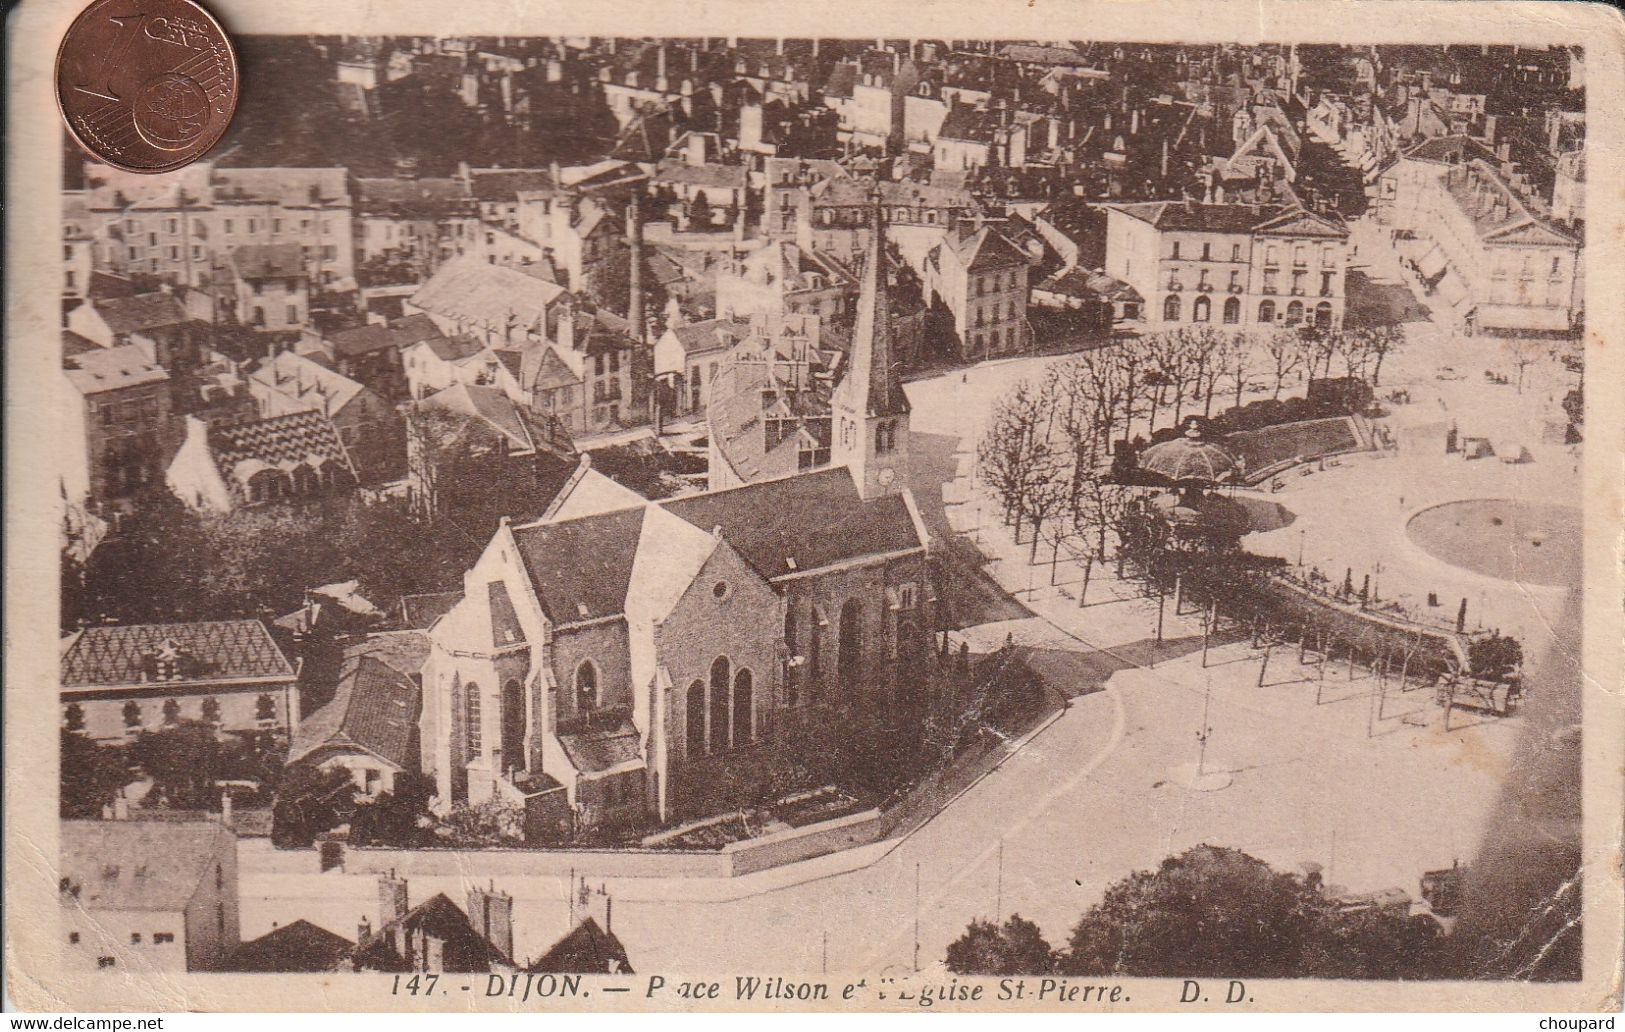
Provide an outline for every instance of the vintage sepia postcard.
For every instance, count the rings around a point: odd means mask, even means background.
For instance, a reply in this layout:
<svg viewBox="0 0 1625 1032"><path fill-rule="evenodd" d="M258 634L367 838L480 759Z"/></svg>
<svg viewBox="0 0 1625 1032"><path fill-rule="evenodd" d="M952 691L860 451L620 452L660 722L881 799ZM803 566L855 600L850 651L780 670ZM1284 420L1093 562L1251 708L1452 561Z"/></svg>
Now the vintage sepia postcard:
<svg viewBox="0 0 1625 1032"><path fill-rule="evenodd" d="M1621 1003L1621 280L1625 20L1607 6L1529 2L812 3L380 4L101 0L63 45L78 0L23 0L7 38L5 835L6 993L25 1011L1179 1011L1615 1011Z"/></svg>

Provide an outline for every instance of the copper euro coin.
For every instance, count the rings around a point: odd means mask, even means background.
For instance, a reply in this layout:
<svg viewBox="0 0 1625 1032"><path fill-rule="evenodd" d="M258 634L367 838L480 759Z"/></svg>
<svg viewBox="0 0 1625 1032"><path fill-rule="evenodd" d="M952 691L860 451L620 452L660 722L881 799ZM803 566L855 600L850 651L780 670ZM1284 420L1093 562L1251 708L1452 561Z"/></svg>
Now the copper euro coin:
<svg viewBox="0 0 1625 1032"><path fill-rule="evenodd" d="M236 57L224 30L206 10L190 0L96 0L73 21L60 46L56 66L58 103L70 133L85 150L110 165L136 173L161 173L183 167L206 153L223 136L236 107L240 83Z"/></svg>

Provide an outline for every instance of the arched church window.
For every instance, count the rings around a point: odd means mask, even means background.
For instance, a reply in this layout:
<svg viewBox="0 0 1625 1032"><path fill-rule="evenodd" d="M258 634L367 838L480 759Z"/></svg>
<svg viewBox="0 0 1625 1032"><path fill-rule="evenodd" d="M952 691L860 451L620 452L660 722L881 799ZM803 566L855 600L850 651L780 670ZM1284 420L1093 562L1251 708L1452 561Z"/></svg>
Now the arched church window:
<svg viewBox="0 0 1625 1032"><path fill-rule="evenodd" d="M579 664L575 672L575 683L576 705L578 713L586 713L599 708L599 696L598 673L595 665L588 659Z"/></svg>

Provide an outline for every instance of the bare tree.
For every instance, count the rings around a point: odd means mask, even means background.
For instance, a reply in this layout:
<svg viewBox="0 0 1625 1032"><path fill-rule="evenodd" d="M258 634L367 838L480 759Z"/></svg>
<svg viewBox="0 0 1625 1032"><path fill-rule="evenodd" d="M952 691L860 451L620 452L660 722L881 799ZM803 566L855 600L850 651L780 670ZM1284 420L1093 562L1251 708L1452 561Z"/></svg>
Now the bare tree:
<svg viewBox="0 0 1625 1032"><path fill-rule="evenodd" d="M1252 373L1256 357L1257 342L1251 334L1243 332L1228 336L1221 349L1219 361L1225 376L1229 379L1234 390L1234 406L1240 408L1243 402L1243 395Z"/></svg>
<svg viewBox="0 0 1625 1032"><path fill-rule="evenodd" d="M1274 392L1272 397L1278 400L1283 388L1286 377L1303 365L1306 357L1302 342L1295 333L1288 331L1275 331L1264 341L1264 352L1269 357L1274 378Z"/></svg>
<svg viewBox="0 0 1625 1032"><path fill-rule="evenodd" d="M1175 332L1163 332L1150 335L1142 340L1150 371L1143 381L1149 389L1150 409L1148 431L1154 431L1157 411L1164 405L1164 393L1171 388L1175 417L1173 422L1178 423L1181 415L1185 388L1188 382L1189 372L1186 364L1188 357L1184 340Z"/></svg>
<svg viewBox="0 0 1625 1032"><path fill-rule="evenodd" d="M1370 354L1368 337L1364 331L1348 331L1336 330L1329 332L1328 341L1335 354L1342 358L1345 364L1345 375L1350 378L1365 379L1365 371ZM1326 374L1330 375L1329 361Z"/></svg>
<svg viewBox="0 0 1625 1032"><path fill-rule="evenodd" d="M1401 349L1407 341L1401 326L1390 324L1380 324L1363 330L1366 336L1366 349L1373 360L1370 381L1372 388L1378 387L1383 361L1387 356Z"/></svg>
<svg viewBox="0 0 1625 1032"><path fill-rule="evenodd" d="M1023 523L1032 518L1036 525L1055 512L1055 482L1067 476L1065 460L1053 442L1050 432L1056 417L1052 396L1023 380L999 399L994 408L991 421L978 446L978 468L983 481L991 487L1003 506L1005 523L1014 523L1018 541Z"/></svg>
<svg viewBox="0 0 1625 1032"><path fill-rule="evenodd" d="M1306 369L1306 379L1314 380L1318 371L1321 376L1329 376L1332 361L1337 352L1337 341L1332 331L1315 328L1308 328L1300 332L1299 339Z"/></svg>
<svg viewBox="0 0 1625 1032"><path fill-rule="evenodd" d="M1522 393L1528 368L1538 362L1550 352L1550 345L1545 342L1515 338L1504 341L1504 349L1509 359L1517 369L1517 377L1516 386L1518 393Z"/></svg>
<svg viewBox="0 0 1625 1032"><path fill-rule="evenodd" d="M1142 386L1141 381L1146 360L1143 345L1139 338L1129 338L1105 352L1119 372L1123 386L1121 400L1123 408L1122 418L1124 438L1132 436L1132 423L1136 409L1135 403Z"/></svg>
<svg viewBox="0 0 1625 1032"><path fill-rule="evenodd" d="M1223 350L1228 339L1227 335L1208 326L1179 330L1185 356L1185 365L1189 372L1191 402L1202 401L1204 418L1211 417L1212 402L1223 370Z"/></svg>
<svg viewBox="0 0 1625 1032"><path fill-rule="evenodd" d="M1097 437L1108 450L1116 429L1121 409L1126 434L1131 407L1129 395L1133 385L1133 365L1139 361L1136 357L1126 364L1113 349L1091 349L1050 367L1044 387L1058 414L1058 426L1068 442Z"/></svg>

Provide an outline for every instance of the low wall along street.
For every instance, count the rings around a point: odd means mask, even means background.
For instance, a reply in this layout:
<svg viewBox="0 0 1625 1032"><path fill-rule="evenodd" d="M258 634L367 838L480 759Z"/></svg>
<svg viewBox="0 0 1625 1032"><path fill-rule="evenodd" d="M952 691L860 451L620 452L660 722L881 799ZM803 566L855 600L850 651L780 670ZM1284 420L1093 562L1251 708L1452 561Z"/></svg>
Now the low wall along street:
<svg viewBox="0 0 1625 1032"><path fill-rule="evenodd" d="M751 874L895 838L904 838L941 811L1060 715L1061 705L1039 711L1025 733L975 746L920 783L889 808L869 810L770 835L730 843L717 850L484 848L475 850L439 849L406 849L346 846L341 864L346 874L385 874L393 871L405 877L461 876L476 869L482 877L565 876L582 869L592 869L594 877L661 878L728 878ZM320 865L319 854L315 849L294 852L272 851L243 861L247 868L261 866L282 870Z"/></svg>

